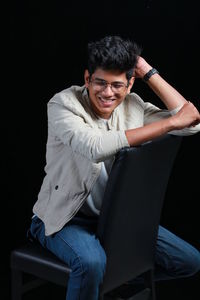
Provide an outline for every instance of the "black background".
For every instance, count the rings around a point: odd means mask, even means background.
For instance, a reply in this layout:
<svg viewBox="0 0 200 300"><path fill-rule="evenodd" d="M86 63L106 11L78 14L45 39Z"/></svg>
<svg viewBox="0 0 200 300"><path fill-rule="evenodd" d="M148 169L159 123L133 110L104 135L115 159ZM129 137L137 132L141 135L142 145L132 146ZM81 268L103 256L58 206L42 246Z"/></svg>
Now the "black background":
<svg viewBox="0 0 200 300"><path fill-rule="evenodd" d="M199 108L199 61L200 45L198 1L171 0L165 1L104 1L19 1L8 2L8 15L5 27L9 42L5 60L8 77L8 85L3 103L2 119L3 123L2 134L3 148L5 152L2 157L3 173L3 188L5 192L2 198L3 208L2 212L3 222L1 229L2 246L5 268L1 269L5 283L5 299L9 299L10 291L9 255L11 250L22 243L25 239L32 214L32 207L36 200L44 174L47 128L46 104L55 93L73 84L82 85L85 65L85 50L88 41L95 40L108 34L114 34L136 40L143 48L142 56L152 65L158 69L164 78ZM200 249L199 186L200 182L199 178L200 160L199 156L200 134L189 137L185 137L177 157L169 183L161 221L162 224ZM157 284L159 299L197 299L200 295L198 286L200 282L200 276L198 274L191 278ZM50 284L38 291L27 295L26 299L55 299L64 299L65 290ZM141 96L146 101L150 101L157 105L162 106L162 104L143 82L136 81L133 90Z"/></svg>

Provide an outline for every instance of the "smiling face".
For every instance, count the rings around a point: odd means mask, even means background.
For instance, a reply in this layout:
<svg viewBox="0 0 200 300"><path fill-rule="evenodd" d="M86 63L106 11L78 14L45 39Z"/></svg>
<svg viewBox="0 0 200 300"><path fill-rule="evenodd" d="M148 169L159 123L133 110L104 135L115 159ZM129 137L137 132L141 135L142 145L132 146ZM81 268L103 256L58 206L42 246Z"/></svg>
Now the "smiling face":
<svg viewBox="0 0 200 300"><path fill-rule="evenodd" d="M87 69L84 76L86 89L88 87L90 102L92 107L95 113L100 117L105 119L109 119L112 113L117 106L123 101L125 97L130 91L134 82L134 76L128 81L126 77L126 73L121 73L117 71L113 70L104 70L99 68L94 71L91 77Z"/></svg>

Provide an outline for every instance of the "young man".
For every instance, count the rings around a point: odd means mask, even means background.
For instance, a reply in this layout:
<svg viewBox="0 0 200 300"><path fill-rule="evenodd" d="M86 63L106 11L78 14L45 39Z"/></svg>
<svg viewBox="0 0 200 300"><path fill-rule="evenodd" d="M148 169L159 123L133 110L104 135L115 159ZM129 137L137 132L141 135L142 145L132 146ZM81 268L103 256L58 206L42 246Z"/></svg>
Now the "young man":
<svg viewBox="0 0 200 300"><path fill-rule="evenodd" d="M85 86L73 86L58 93L48 102L48 130L46 174L36 203L33 208L34 215L32 221L30 230L33 237L69 265L72 270L68 284L66 300L98 300L99 285L102 281L105 270L106 258L105 253L95 234L104 190L115 154L122 148L126 146L135 146L168 133L173 134L187 135L197 133L200 129L200 114L196 108L182 96L159 75L158 71L153 68L140 56L140 51L135 43L116 36L109 36L88 45L88 68L85 72ZM156 280L190 276L194 274L200 270L200 255L199 251L172 233L160 226L158 234L156 254ZM152 104L145 102L136 94L130 92L136 77L144 80L165 105L166 109L162 110Z"/></svg>

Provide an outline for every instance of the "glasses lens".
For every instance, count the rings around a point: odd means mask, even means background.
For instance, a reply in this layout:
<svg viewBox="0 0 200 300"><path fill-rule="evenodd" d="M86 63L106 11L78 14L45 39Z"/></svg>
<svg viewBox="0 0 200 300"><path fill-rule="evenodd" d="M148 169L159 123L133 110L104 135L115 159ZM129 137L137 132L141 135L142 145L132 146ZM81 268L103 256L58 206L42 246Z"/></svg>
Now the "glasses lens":
<svg viewBox="0 0 200 300"><path fill-rule="evenodd" d="M101 91L105 89L107 85L107 83L103 81L94 80L93 83L94 88L97 90Z"/></svg>
<svg viewBox="0 0 200 300"><path fill-rule="evenodd" d="M125 91L126 87L126 85L122 83L112 83L111 86L113 92L118 93L123 93Z"/></svg>
<svg viewBox="0 0 200 300"><path fill-rule="evenodd" d="M127 85L124 84L126 83L122 83L114 82L110 84L109 84L105 81L96 79L89 81L92 83L93 87L94 90L98 91L102 91L106 89L108 85L109 85L114 93L122 93L127 89Z"/></svg>

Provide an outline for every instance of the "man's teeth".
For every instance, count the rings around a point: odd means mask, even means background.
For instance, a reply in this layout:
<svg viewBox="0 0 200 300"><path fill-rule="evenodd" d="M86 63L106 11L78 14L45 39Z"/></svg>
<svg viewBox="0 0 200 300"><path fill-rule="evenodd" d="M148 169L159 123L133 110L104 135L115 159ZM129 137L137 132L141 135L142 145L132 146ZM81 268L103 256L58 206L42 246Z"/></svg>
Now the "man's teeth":
<svg viewBox="0 0 200 300"><path fill-rule="evenodd" d="M114 99L106 99L99 97L99 98L101 101L106 102L114 101Z"/></svg>

